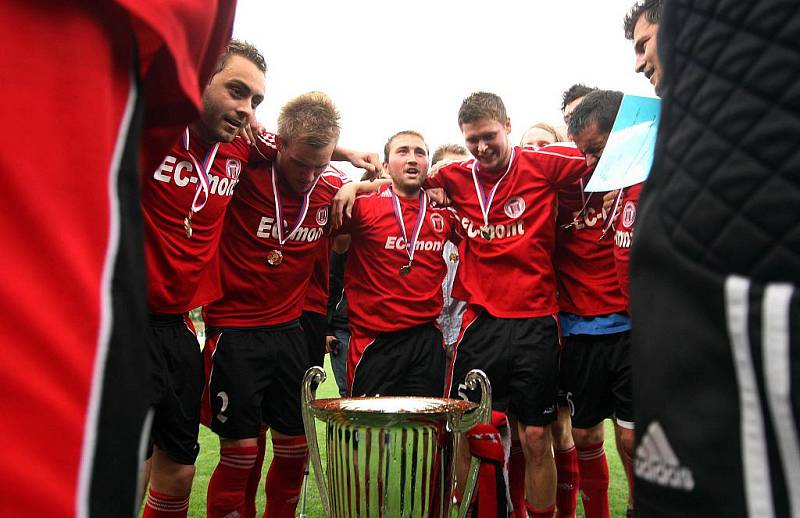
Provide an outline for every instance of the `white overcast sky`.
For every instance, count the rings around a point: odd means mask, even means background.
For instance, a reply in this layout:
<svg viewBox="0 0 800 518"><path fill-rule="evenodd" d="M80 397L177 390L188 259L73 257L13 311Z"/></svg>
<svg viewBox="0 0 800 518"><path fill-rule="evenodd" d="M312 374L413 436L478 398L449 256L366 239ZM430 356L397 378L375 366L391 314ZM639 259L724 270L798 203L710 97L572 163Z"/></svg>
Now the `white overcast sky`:
<svg viewBox="0 0 800 518"><path fill-rule="evenodd" d="M561 124L560 105L562 92L575 82L652 97L652 87L642 75L634 73L632 43L624 38L621 21L635 0L488 0L320 1L301 0L274 2L259 0L239 0L233 35L256 44L267 60L266 98L256 113L260 121L274 131L279 108L294 96L314 89L331 95L342 115L341 146L380 153L388 136L402 129L416 129L424 135L431 149L445 143L464 143L456 121L461 100L472 92L485 89L503 97L512 123L511 141L517 143L525 129L539 121Z"/></svg>

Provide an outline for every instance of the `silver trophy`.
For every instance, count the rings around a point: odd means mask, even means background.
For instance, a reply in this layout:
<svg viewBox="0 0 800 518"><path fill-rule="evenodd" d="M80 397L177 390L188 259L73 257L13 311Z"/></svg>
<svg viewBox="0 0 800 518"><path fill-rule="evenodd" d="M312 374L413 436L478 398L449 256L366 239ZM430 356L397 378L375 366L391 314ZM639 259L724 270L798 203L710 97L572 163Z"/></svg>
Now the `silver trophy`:
<svg viewBox="0 0 800 518"><path fill-rule="evenodd" d="M370 397L315 400L315 391L311 388L326 380L323 368L313 366L305 374L302 390L304 426L312 464L324 512L327 518L355 517L366 518L390 517L394 518L465 517L469 506L456 504L452 494L455 482L454 457L456 432L465 432L479 422L489 422L491 417L491 387L485 374L479 370L471 370L465 379L469 389L481 388L482 397L480 404L454 399L411 397ZM462 489L462 502L470 502L477 478L479 460L473 457ZM323 470L317 437L315 417L326 423L327 469Z"/></svg>

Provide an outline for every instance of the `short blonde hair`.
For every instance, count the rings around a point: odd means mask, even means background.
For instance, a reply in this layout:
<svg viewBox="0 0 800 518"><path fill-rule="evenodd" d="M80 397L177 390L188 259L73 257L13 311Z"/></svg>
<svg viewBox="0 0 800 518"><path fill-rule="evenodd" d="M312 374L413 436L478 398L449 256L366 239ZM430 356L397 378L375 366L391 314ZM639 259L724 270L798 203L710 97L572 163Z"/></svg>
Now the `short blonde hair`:
<svg viewBox="0 0 800 518"><path fill-rule="evenodd" d="M324 147L333 142L337 142L340 134L340 115L338 110L330 97L323 92L313 91L298 96L286 103L281 110L278 119L278 131L280 138L284 143L301 142L316 147Z"/></svg>
<svg viewBox="0 0 800 518"><path fill-rule="evenodd" d="M533 129L541 129L548 133L552 135L554 139L553 142L567 142L568 138L563 130L545 122L540 122L530 127L523 133L522 138L524 138L527 133Z"/></svg>
<svg viewBox="0 0 800 518"><path fill-rule="evenodd" d="M443 160L446 155L455 155L467 157L470 156L468 151L465 147L458 144L445 144L438 147L434 152L431 159L431 164L434 165Z"/></svg>

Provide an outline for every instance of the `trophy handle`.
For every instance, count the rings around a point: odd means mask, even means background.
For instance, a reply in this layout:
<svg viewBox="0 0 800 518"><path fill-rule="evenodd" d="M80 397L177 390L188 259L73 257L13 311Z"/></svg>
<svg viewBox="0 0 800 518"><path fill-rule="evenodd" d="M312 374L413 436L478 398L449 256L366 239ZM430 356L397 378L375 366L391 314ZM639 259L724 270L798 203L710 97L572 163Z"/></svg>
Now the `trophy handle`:
<svg viewBox="0 0 800 518"><path fill-rule="evenodd" d="M481 388L481 400L477 409L463 416L455 422L451 422L451 429L463 433L479 423L491 423L491 385L485 373L477 368L469 371L465 379L467 388L471 390ZM459 518L465 518L476 486L480 464L480 459L471 457L467 475L460 505L455 510L455 515ZM455 484L455 479L451 478ZM453 466L455 470L455 461Z"/></svg>
<svg viewBox="0 0 800 518"><path fill-rule="evenodd" d="M326 374L320 366L313 366L306 371L301 388L302 410L302 416L309 453L309 457L313 467L322 507L326 517L331 518L332 512L325 477L325 473L322 468L319 446L317 438L315 418L311 410L310 403L316 398L316 390L311 388L315 383L317 386L326 380Z"/></svg>

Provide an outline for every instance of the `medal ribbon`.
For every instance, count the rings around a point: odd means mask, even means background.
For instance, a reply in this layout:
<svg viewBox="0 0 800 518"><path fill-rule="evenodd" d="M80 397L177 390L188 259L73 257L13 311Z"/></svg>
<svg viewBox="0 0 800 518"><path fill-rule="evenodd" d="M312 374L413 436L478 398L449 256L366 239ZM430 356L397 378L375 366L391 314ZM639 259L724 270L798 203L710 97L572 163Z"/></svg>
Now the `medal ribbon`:
<svg viewBox="0 0 800 518"><path fill-rule="evenodd" d="M271 169L271 181L273 190L276 216L276 227L278 235L278 240L281 248L288 239L302 224L308 212L310 197L319 179L318 176L310 189L304 194L298 217L287 234L284 235L283 216L283 211L282 202L280 197L276 180L276 175L273 162Z"/></svg>
<svg viewBox="0 0 800 518"><path fill-rule="evenodd" d="M183 136L183 143L186 151L192 161L197 172L199 181L192 204L191 209L192 214L196 213L203 209L208 199L210 190L209 186L210 184L209 173L220 144L219 141L209 148L201 164L190 150L190 145L189 128L186 126ZM199 201L202 195L202 201Z"/></svg>
<svg viewBox="0 0 800 518"><path fill-rule="evenodd" d="M586 209L594 193L590 193L588 197L585 195L583 179L582 177L579 181L579 185L582 203L582 206L578 214L574 217L572 222L568 225L573 226L577 226L580 222L586 215Z"/></svg>
<svg viewBox="0 0 800 518"><path fill-rule="evenodd" d="M428 202L427 195L423 189L420 189L419 200L419 210L412 235L411 240L408 239L401 208L400 201L394 191L390 189L392 196L392 200L395 218L400 229L404 240L406 244L406 250L409 260L409 264L413 261L415 250L415 245L417 241L425 218Z"/></svg>
<svg viewBox="0 0 800 518"><path fill-rule="evenodd" d="M619 206L624 189L625 188L621 188L617 196L612 208L610 216L602 232L603 236L610 230L613 225Z"/></svg>
<svg viewBox="0 0 800 518"><path fill-rule="evenodd" d="M487 198L482 184L479 180L477 171L478 163L477 158L472 166L471 172L485 226L489 226L488 217L489 213L496 192L503 179L506 177L510 170L514 159L514 149L512 146L508 167L506 171L491 190L488 199Z"/></svg>

